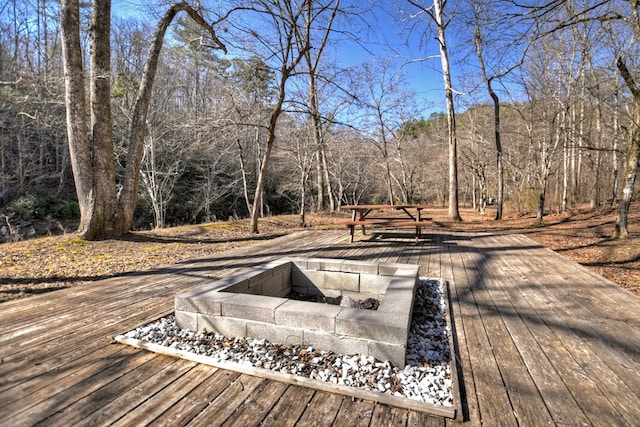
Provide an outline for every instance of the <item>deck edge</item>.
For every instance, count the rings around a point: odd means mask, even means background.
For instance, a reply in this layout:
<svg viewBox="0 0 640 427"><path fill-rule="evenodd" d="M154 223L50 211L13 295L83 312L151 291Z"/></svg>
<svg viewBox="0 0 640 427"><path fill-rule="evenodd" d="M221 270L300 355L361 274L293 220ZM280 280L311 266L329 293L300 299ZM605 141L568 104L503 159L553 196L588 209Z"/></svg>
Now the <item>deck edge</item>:
<svg viewBox="0 0 640 427"><path fill-rule="evenodd" d="M290 384L343 395L381 403L400 408L413 410L451 419L458 419L458 409L454 406L450 407L441 405L437 405L401 397L392 396L376 392L314 380L308 378L240 364L216 361L211 357L199 355L193 353L118 335L113 339L119 343L165 355L200 363L220 369L224 369Z"/></svg>

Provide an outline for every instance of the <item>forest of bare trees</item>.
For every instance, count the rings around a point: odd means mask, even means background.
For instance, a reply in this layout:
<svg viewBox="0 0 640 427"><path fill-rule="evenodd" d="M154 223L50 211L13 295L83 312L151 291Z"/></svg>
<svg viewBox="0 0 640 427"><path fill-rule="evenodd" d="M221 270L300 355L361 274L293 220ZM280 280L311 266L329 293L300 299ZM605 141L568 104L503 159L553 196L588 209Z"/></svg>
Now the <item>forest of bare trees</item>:
<svg viewBox="0 0 640 427"><path fill-rule="evenodd" d="M559 212L587 204L594 208L607 204L618 207L617 235L626 235L626 213L634 192L640 154L640 8L638 0L584 1L474 1L451 3L441 0L409 0L404 4L332 0L198 1L154 6L137 14L107 17L111 1L0 0L0 226L27 220L51 218L77 220L85 238L107 238L138 229L252 216L252 232L258 232L259 216L296 212L304 225L306 212L335 210L345 203L428 203L448 207L453 220L459 203L482 211L495 203L499 220L503 211L536 212L541 223L548 212ZM403 53L378 45L368 61L344 66L338 56L343 43L373 52L367 42L381 13L392 17L399 45L417 34L422 43ZM428 106L408 84L406 68L421 61L445 76L440 97Z"/></svg>

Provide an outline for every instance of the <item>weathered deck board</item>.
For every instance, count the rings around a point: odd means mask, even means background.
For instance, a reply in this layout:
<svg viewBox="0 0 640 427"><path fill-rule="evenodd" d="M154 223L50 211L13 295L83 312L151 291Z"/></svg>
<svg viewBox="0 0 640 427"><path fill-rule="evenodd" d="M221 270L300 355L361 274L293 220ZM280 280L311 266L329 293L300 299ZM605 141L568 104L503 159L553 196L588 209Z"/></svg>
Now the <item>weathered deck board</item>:
<svg viewBox="0 0 640 427"><path fill-rule="evenodd" d="M630 388L626 383L638 383L637 367L631 370L629 363L619 364L619 358L613 357L607 345L611 337L601 333L597 334L581 331L585 327L591 329L591 325L597 327L603 323L593 321L596 317L595 313L586 311L578 301L578 289L571 289L583 282L580 270L574 270L571 265L561 271L553 272L561 262L552 267L549 258L541 263L549 265L552 272L539 272L521 281L519 286L510 286L513 290L518 289L525 298L536 301L537 318L532 316L535 323L547 325L542 327L531 326L538 335L538 342L547 344L543 347L548 358L552 360L567 360L561 366L555 367L563 380L576 395L575 400L587 417L592 418L597 415L602 421L612 426L622 419L631 425L640 418L640 408L637 403L639 387ZM511 268L520 268L521 274L533 269L530 262L522 257L509 263ZM561 292L548 292L551 286L560 286ZM610 322L605 322L605 331L615 333L611 328ZM618 335L619 342L625 342L629 339ZM544 258L553 257L552 252L546 252ZM606 307L607 299L602 297L602 305ZM541 292L533 292L532 289L541 289ZM590 346L594 351L584 351ZM616 290L611 289L611 294L615 294ZM541 302L544 309L539 309ZM522 334L514 334L517 338ZM567 311L566 306L572 307ZM524 314L525 310L518 310Z"/></svg>
<svg viewBox="0 0 640 427"><path fill-rule="evenodd" d="M289 386L282 396L273 408L271 412L263 419L263 426L294 426L306 409L310 401L316 392L312 389L296 386Z"/></svg>
<svg viewBox="0 0 640 427"><path fill-rule="evenodd" d="M222 370L114 344L110 338L172 311L174 294L282 256L312 256L420 264L420 276L443 277L451 286L466 425L635 425L640 417L640 311L638 298L593 273L520 235L481 235L437 232L425 233L417 244L412 233L381 232L349 244L348 234L341 230L296 233L201 259L100 281L92 284L0 304L0 417L5 425L184 425L271 426L292 425L452 426L460 423L426 414Z"/></svg>
<svg viewBox="0 0 640 427"><path fill-rule="evenodd" d="M515 419L510 402L496 358L495 351L500 351L492 347L488 334L492 332L490 322L490 313L483 307L481 291L478 284L478 272L475 263L465 262L459 258L457 263L453 258L450 265L452 269L453 284L460 309L460 318L465 323L463 327L467 345L466 352L469 357L470 365L472 369L473 387L468 383L467 391L471 391L474 387L480 417L495 420L496 424L503 425L515 425ZM464 240L458 240L452 245L451 257L461 257L469 251L469 247ZM447 262L441 260L441 265ZM463 372L463 378L468 377Z"/></svg>
<svg viewBox="0 0 640 427"><path fill-rule="evenodd" d="M510 403L513 407L513 413L520 424L528 425L537 422L543 424L550 424L552 420L531 376L510 333L508 324L512 320L509 303L501 292L499 282L490 270L479 273L483 268L483 261L482 256L478 256L468 251L461 254L467 274L476 271L473 281L474 286L470 291L474 298L473 303L477 306L486 332L489 345L493 350L491 359L495 359L504 387L509 393ZM531 343L520 343L524 346Z"/></svg>
<svg viewBox="0 0 640 427"><path fill-rule="evenodd" d="M532 400L540 412L540 421L550 421L549 417L553 418L556 423L583 424L586 420L582 412L573 399L571 394L557 374L535 337L536 331L540 331L540 320L525 300L521 298L517 290L508 281L513 277L514 267L514 262L496 263L494 269L482 271L482 276L486 282L493 283L494 288L492 296L496 302L495 310L498 305L506 326L529 373L527 384ZM517 411L516 415L520 421L529 423L537 418L535 413ZM484 245L491 243L495 248L496 243L487 238ZM503 289L511 290L510 298L504 293ZM566 396L561 400L556 400L552 396ZM539 407L543 401L546 409ZM508 365L504 365L503 371L507 371Z"/></svg>

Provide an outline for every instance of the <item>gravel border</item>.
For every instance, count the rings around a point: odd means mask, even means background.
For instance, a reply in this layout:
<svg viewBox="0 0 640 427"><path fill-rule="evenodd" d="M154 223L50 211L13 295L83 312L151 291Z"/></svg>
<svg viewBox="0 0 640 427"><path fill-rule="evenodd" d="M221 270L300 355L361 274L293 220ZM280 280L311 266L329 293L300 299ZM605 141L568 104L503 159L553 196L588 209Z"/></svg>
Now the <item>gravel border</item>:
<svg viewBox="0 0 640 427"><path fill-rule="evenodd" d="M446 324L446 293L442 279L421 278L416 290L411 326L407 344L407 364L403 367L395 367L388 361L380 361L371 356L355 355L343 355L321 350L305 345L278 345L265 340L237 337L227 337L211 332L195 332L178 328L172 316L168 316L124 334L124 337L173 349L206 356L217 362L230 362L308 378L344 386L348 386L447 407L453 406L453 383L450 366L449 329Z"/></svg>

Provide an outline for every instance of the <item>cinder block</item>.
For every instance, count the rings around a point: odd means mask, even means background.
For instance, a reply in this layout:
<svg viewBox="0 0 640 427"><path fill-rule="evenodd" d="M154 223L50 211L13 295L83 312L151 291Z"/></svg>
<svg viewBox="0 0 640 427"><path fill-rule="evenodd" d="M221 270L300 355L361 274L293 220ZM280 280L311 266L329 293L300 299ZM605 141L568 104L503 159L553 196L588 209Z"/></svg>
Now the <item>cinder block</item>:
<svg viewBox="0 0 640 427"><path fill-rule="evenodd" d="M392 314L409 313L412 311L412 306L415 293L416 283L410 278L405 279L397 278L393 278L384 296L384 304L381 305L379 311Z"/></svg>
<svg viewBox="0 0 640 427"><path fill-rule="evenodd" d="M373 293L380 294L384 294L391 281L392 277L388 276L373 274L362 273L360 276L360 286L359 288L360 292Z"/></svg>
<svg viewBox="0 0 640 427"><path fill-rule="evenodd" d="M227 299L222 302L221 312L222 316L242 318L256 321L273 323L275 310L279 306L286 302L288 299L246 294L234 294L232 298Z"/></svg>
<svg viewBox="0 0 640 427"><path fill-rule="evenodd" d="M318 331L304 330L304 345L309 345L320 350L329 350L339 354L347 355L354 354L368 355L368 344L366 340L350 337L333 335Z"/></svg>
<svg viewBox="0 0 640 427"><path fill-rule="evenodd" d="M262 284L265 281L271 278L274 274L273 269L269 269L259 268L261 269L256 271L249 279L249 286L250 288L254 286Z"/></svg>
<svg viewBox="0 0 640 427"><path fill-rule="evenodd" d="M247 321L243 319L230 318L226 317L212 316L198 315L198 331L217 332L228 337L242 337L246 336L247 326Z"/></svg>
<svg viewBox="0 0 640 427"><path fill-rule="evenodd" d="M409 264L393 263L380 263L378 269L379 267L379 274L389 276L398 276L399 271L402 275L407 274L413 275L413 271L415 268L415 274L417 274L419 267L418 265ZM406 269L410 269L411 270L403 271Z"/></svg>
<svg viewBox="0 0 640 427"><path fill-rule="evenodd" d="M303 328L333 333L335 329L335 319L342 309L340 306L302 301L289 300L284 304L278 307L275 312L275 324L297 328Z"/></svg>
<svg viewBox="0 0 640 427"><path fill-rule="evenodd" d="M306 267L303 268L307 270L318 271L321 269L321 264L322 266L323 259L317 258L310 258L306 260ZM302 269L303 269L302 265L297 263L295 264Z"/></svg>
<svg viewBox="0 0 640 427"><path fill-rule="evenodd" d="M292 268L292 272L295 268L307 270L308 268L308 258L291 258Z"/></svg>
<svg viewBox="0 0 640 427"><path fill-rule="evenodd" d="M319 266L318 270L333 272L343 272L343 266L344 260L340 259L320 259Z"/></svg>
<svg viewBox="0 0 640 427"><path fill-rule="evenodd" d="M368 355L372 356L381 361L385 361L388 360L395 366L402 369L406 364L406 345L391 344L377 341L368 341Z"/></svg>
<svg viewBox="0 0 640 427"><path fill-rule="evenodd" d="M253 286L249 287L245 290L241 292L234 292L234 294L238 293L252 295L263 295L263 287L261 282L260 284L256 284Z"/></svg>
<svg viewBox="0 0 640 427"><path fill-rule="evenodd" d="M359 274L355 273L334 272L324 271L324 278L322 286L318 285L319 288L332 289L337 289L343 291L359 292Z"/></svg>
<svg viewBox="0 0 640 427"><path fill-rule="evenodd" d="M275 266L273 269L274 276L279 276L282 283L284 287L289 288L291 287L291 278L292 274L293 262L290 260L286 262Z"/></svg>
<svg viewBox="0 0 640 427"><path fill-rule="evenodd" d="M397 278L404 277L411 277L415 279L417 279L418 278L419 266L415 265L403 265L401 264L396 270L395 274L393 276Z"/></svg>
<svg viewBox="0 0 640 427"><path fill-rule="evenodd" d="M349 260L343 260L341 271L345 272L354 273L365 274L378 275L378 263L367 262L363 261Z"/></svg>
<svg viewBox="0 0 640 427"><path fill-rule="evenodd" d="M272 269L275 271L279 272L285 269L290 269L292 263L295 258L287 257L282 258L270 261L262 265L261 267L267 269Z"/></svg>
<svg viewBox="0 0 640 427"><path fill-rule="evenodd" d="M292 268L292 287L308 287L315 286L323 289L324 273L319 271L313 270L304 270L297 268Z"/></svg>
<svg viewBox="0 0 640 427"><path fill-rule="evenodd" d="M271 342L274 343L290 345L298 345L303 343L303 330L299 328L294 328L282 326L277 326L273 324L249 321L247 324L247 329L246 336L256 339L266 339Z"/></svg>
<svg viewBox="0 0 640 427"><path fill-rule="evenodd" d="M174 314L176 323L179 328L194 331L198 331L198 325L197 320L198 315L195 313L180 311L176 310Z"/></svg>
<svg viewBox="0 0 640 427"><path fill-rule="evenodd" d="M221 290L237 284L244 281L248 281L254 276L262 270L255 268L249 268L249 269L234 273L233 275L224 278L214 283L216 286L216 290Z"/></svg>
<svg viewBox="0 0 640 427"><path fill-rule="evenodd" d="M234 294L214 291L211 291L196 297L184 297L182 293L175 298L175 309L177 310L216 315L221 315L221 307L222 301L232 298Z"/></svg>
<svg viewBox="0 0 640 427"><path fill-rule="evenodd" d="M292 286L292 275L290 270L288 271L283 272L283 287L286 289L290 290Z"/></svg>
<svg viewBox="0 0 640 427"><path fill-rule="evenodd" d="M406 315L382 314L378 311L357 309L358 308L346 308L337 316L335 330L337 334L355 337L359 337L372 340L383 341L395 344L406 344L407 336L407 330L404 326L407 317Z"/></svg>
<svg viewBox="0 0 640 427"><path fill-rule="evenodd" d="M221 290L221 292L234 293L243 293L248 291L249 287L249 281L247 280L243 280L238 283Z"/></svg>
<svg viewBox="0 0 640 427"><path fill-rule="evenodd" d="M382 264L359 261L314 258L310 259L281 259L245 270L206 286L176 297L176 320L191 329L214 331L229 336L247 336L287 344L305 343L321 349L331 350L344 354L372 355L381 360L389 360L397 366L403 366L406 350L406 343L415 288L418 278L418 266L403 264ZM359 300L374 298L382 301L377 311L348 308L304 301L296 301L285 299L292 289L299 293L335 297L343 295Z"/></svg>
<svg viewBox="0 0 640 427"><path fill-rule="evenodd" d="M280 294L283 289L288 288L285 286L283 272L280 272L270 278L266 280L262 283L262 294L268 296L276 296ZM290 285L287 287L290 288Z"/></svg>

